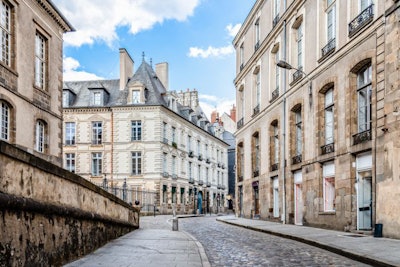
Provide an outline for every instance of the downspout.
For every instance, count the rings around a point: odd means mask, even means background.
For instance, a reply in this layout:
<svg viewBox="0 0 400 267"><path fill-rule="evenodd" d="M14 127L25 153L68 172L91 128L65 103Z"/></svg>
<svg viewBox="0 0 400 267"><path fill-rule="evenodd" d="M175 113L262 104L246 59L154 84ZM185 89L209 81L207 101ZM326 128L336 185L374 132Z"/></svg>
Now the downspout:
<svg viewBox="0 0 400 267"><path fill-rule="evenodd" d="M287 81L286 75L287 71L283 71L283 81L284 79L283 86L283 120L282 124L283 130L283 150L282 157L281 166L283 185L283 191L282 196L283 200L282 207L282 223L286 225L286 120L286 79ZM284 26L283 47L283 58L286 62L286 56L287 50L286 46L287 41L286 34L287 36L286 30L287 32L286 25L286 20L284 20ZM284 8L286 11L286 0L284 2Z"/></svg>
<svg viewBox="0 0 400 267"><path fill-rule="evenodd" d="M113 184L113 157L114 153L113 149L114 145L114 129L113 114L113 110L114 109L110 108L111 114L111 160L110 167L111 184Z"/></svg>

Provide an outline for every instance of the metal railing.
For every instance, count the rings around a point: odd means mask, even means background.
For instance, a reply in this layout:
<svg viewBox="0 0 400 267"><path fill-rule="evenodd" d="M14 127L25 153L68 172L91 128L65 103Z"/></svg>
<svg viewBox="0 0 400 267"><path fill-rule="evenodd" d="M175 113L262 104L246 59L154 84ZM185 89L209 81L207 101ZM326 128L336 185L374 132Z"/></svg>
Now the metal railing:
<svg viewBox="0 0 400 267"><path fill-rule="evenodd" d="M237 128L238 130L244 126L244 118L241 118L237 123Z"/></svg>
<svg viewBox="0 0 400 267"><path fill-rule="evenodd" d="M326 46L322 48L322 58L325 58L326 57L334 51L336 46L336 39L334 38L330 40Z"/></svg>
<svg viewBox="0 0 400 267"><path fill-rule="evenodd" d="M370 5L370 6L365 9L354 19L348 24L349 37L355 36L354 35L367 24L373 20L373 15L374 17L373 10L373 4Z"/></svg>
<svg viewBox="0 0 400 267"><path fill-rule="evenodd" d="M292 83L293 83L299 80L303 77L303 72L301 68L300 68L295 72L293 74L293 79Z"/></svg>
<svg viewBox="0 0 400 267"><path fill-rule="evenodd" d="M273 27L275 27L278 23L280 18L278 13L273 20Z"/></svg>
<svg viewBox="0 0 400 267"><path fill-rule="evenodd" d="M328 145L321 146L321 151L322 155L328 154L329 153L334 152L334 143L330 143L332 144L326 144Z"/></svg>
<svg viewBox="0 0 400 267"><path fill-rule="evenodd" d="M302 154L301 154L299 155L298 155L292 158L292 162L293 166L295 164L301 163L302 161Z"/></svg>
<svg viewBox="0 0 400 267"><path fill-rule="evenodd" d="M271 101L273 101L279 97L279 87L278 87L272 92Z"/></svg>
<svg viewBox="0 0 400 267"><path fill-rule="evenodd" d="M353 144L356 145L372 139L371 132L370 128L369 130L361 132L357 134L353 135Z"/></svg>

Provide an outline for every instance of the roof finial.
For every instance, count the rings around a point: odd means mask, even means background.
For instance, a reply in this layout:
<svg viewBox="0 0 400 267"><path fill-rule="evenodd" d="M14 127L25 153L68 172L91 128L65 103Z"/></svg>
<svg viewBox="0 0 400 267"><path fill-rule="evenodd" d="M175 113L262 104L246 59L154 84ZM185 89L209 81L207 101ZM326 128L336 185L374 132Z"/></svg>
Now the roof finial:
<svg viewBox="0 0 400 267"><path fill-rule="evenodd" d="M142 55L142 62L146 61L145 60L145 52L143 50Z"/></svg>

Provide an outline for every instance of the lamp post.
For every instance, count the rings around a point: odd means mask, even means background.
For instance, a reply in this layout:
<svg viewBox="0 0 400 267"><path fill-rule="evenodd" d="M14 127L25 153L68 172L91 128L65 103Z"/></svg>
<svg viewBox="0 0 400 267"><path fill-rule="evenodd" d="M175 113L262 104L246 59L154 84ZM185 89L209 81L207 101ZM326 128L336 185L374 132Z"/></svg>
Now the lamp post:
<svg viewBox="0 0 400 267"><path fill-rule="evenodd" d="M311 108L312 102L312 83L310 79L306 73L301 69L296 68L291 65L285 61L281 60L276 64L276 65L281 68L289 70L293 69L299 71L303 74L310 84L309 85L309 102Z"/></svg>

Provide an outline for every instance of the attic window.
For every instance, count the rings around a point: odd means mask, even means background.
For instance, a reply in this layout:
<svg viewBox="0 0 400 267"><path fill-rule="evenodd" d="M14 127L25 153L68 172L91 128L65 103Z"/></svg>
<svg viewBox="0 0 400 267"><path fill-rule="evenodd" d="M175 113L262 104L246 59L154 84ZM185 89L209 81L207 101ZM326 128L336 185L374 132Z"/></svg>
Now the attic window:
<svg viewBox="0 0 400 267"><path fill-rule="evenodd" d="M133 90L132 93L132 102L133 104L137 104L140 103L140 91L138 90Z"/></svg>
<svg viewBox="0 0 400 267"><path fill-rule="evenodd" d="M104 105L108 98L108 94L106 94L107 92L102 88L94 88L96 89L89 88L90 92L91 90L90 96L90 100L91 106L100 106Z"/></svg>
<svg viewBox="0 0 400 267"><path fill-rule="evenodd" d="M70 107L73 103L75 98L75 94L70 90L68 89L64 89L63 92L62 106L65 107Z"/></svg>

